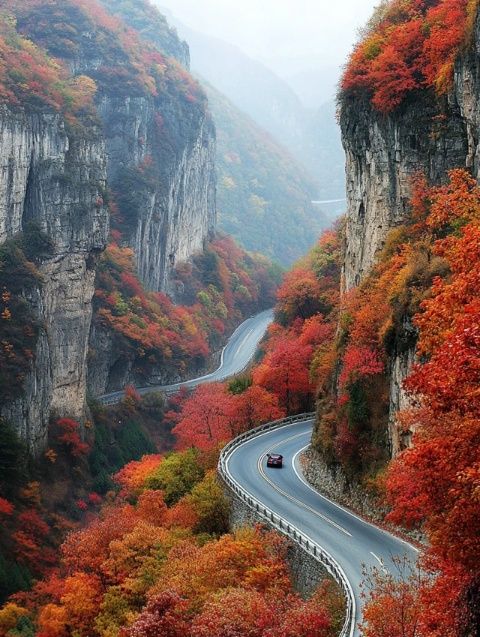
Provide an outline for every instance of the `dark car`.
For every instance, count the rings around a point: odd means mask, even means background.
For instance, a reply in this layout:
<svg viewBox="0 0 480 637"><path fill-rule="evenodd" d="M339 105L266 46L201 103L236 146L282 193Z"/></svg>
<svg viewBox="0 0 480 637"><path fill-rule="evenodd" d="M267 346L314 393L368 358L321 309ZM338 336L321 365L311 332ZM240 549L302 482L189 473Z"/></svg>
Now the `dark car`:
<svg viewBox="0 0 480 637"><path fill-rule="evenodd" d="M279 454L267 454L267 467L278 468L282 468L283 464L283 456Z"/></svg>

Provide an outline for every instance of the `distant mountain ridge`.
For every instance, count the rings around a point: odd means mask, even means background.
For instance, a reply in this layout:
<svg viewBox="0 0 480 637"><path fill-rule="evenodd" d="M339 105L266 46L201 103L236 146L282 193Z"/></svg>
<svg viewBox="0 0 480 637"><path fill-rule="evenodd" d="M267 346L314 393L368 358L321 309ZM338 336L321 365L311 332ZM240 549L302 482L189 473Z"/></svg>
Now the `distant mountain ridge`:
<svg viewBox="0 0 480 637"><path fill-rule="evenodd" d="M213 87L204 84L217 132L217 200L220 228L232 235L249 250L260 252L284 265L289 265L303 255L315 242L321 231L329 223L320 209L310 203L316 192L316 184L294 158L268 134Z"/></svg>

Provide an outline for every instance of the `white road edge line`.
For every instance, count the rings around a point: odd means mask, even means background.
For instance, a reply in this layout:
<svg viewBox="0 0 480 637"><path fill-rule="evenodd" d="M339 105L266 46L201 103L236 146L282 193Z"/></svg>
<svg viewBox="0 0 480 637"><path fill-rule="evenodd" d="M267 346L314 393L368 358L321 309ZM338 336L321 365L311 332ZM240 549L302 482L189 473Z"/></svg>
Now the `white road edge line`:
<svg viewBox="0 0 480 637"><path fill-rule="evenodd" d="M367 525L372 527L388 536L400 541L418 553L421 551L407 541L364 519L341 505L330 499L322 494L310 484L298 470L296 464L298 456L312 445L308 444L298 451L295 455L292 461L294 470L297 476L302 483L321 498L327 501L331 504L337 507L352 517Z"/></svg>
<svg viewBox="0 0 480 637"><path fill-rule="evenodd" d="M218 368L208 374L192 379L169 385L152 385L136 389L143 395L156 391L166 391L175 392L184 387L190 387L192 383L206 382L220 373L224 365L224 357L227 349L240 331L244 329L256 319L265 314L264 320L268 320L263 330L264 334L273 320L273 311L269 309L247 319L239 325L230 337L227 343L222 349L220 359L220 364ZM101 404L106 406L118 403L117 398L120 399L124 396L124 390L113 392L97 397ZM226 380L230 375L217 377L219 381ZM256 326L249 331L249 335L253 329L260 327Z"/></svg>
<svg viewBox="0 0 480 637"><path fill-rule="evenodd" d="M384 574L388 574L388 570L385 567L383 560L376 555L376 554L371 551L370 550L370 554L379 562L381 569Z"/></svg>
<svg viewBox="0 0 480 637"><path fill-rule="evenodd" d="M380 566L384 566L383 560L377 556L374 552L370 551L370 554L379 562Z"/></svg>

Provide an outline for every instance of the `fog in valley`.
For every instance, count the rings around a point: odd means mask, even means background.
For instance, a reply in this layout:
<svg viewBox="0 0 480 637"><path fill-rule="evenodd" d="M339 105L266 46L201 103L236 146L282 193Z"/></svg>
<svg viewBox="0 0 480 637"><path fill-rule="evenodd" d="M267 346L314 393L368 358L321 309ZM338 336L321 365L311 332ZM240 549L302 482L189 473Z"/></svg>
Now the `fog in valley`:
<svg viewBox="0 0 480 637"><path fill-rule="evenodd" d="M323 102L333 98L340 71L355 40L358 29L366 23L378 2L374 0L345 0L337 3L325 0L266 0L260 3L255 0L245 0L240 6L233 0L159 0L159 5L169 10L175 18L190 28L238 46L246 54L267 66L279 76L287 81L307 106L317 107Z"/></svg>
<svg viewBox="0 0 480 637"><path fill-rule="evenodd" d="M259 4L256 0L246 0L240 8L233 0L158 0L158 5L190 46L192 71L226 97L292 155L314 184L312 199L334 203L316 204L316 215L327 223L336 216L344 212L345 183L344 174L344 158L336 117L335 95L343 67L361 26L367 21L376 3L372 0L346 0L340 3L314 0L267 0Z"/></svg>

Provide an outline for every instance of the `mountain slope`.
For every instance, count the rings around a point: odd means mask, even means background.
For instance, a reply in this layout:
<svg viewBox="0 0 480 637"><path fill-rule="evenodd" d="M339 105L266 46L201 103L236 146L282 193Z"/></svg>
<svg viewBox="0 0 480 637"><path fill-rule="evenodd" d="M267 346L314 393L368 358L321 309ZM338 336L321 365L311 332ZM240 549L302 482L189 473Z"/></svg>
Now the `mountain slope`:
<svg viewBox="0 0 480 637"><path fill-rule="evenodd" d="M222 229L236 238L249 250L261 252L285 265L290 264L301 256L315 241L326 222L322 214L310 204L316 193L315 183L297 162L264 131L215 89L210 86L206 88L210 106L217 130L217 156L219 224Z"/></svg>

